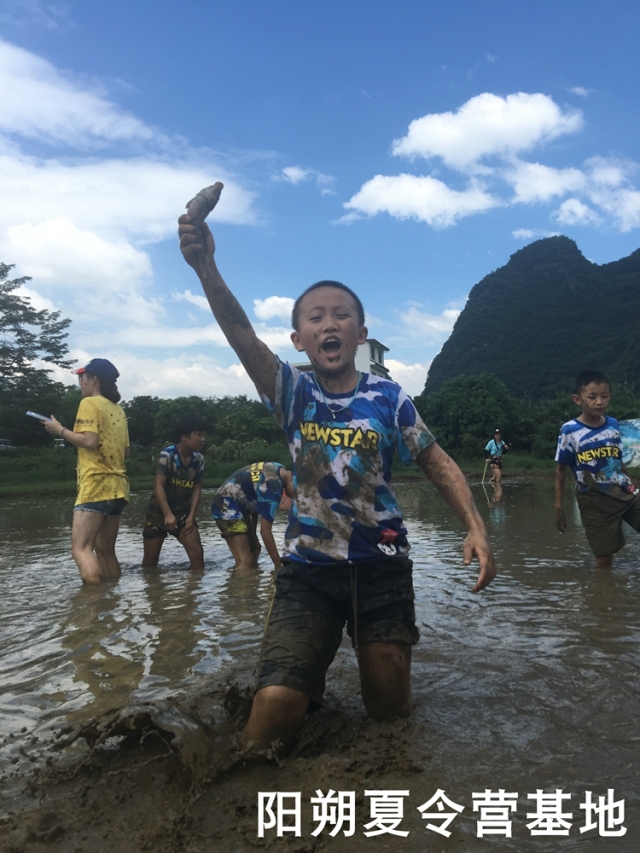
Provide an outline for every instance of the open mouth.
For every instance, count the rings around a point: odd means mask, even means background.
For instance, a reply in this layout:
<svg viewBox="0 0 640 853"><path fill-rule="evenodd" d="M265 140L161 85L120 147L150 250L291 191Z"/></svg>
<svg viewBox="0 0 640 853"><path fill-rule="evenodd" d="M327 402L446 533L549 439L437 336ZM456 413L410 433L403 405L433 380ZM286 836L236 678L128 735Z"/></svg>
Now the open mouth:
<svg viewBox="0 0 640 853"><path fill-rule="evenodd" d="M325 340L321 348L323 352L329 355L335 355L339 352L340 348L340 341L336 338L330 338Z"/></svg>

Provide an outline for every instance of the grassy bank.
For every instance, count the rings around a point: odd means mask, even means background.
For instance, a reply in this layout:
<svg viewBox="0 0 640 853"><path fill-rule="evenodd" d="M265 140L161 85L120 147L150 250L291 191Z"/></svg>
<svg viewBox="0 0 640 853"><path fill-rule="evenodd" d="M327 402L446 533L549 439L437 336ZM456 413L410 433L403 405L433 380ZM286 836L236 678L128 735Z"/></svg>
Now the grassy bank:
<svg viewBox="0 0 640 853"><path fill-rule="evenodd" d="M502 472L505 479L515 476L552 477L555 469L555 461L550 459L541 459L526 453L511 453L504 461ZM455 460L469 480L481 479L485 469L485 461L481 458L468 459L454 456ZM417 465L404 466L396 456L393 465L393 477L400 480L417 479L425 477ZM491 476L491 471L487 466L486 475L487 481Z"/></svg>
<svg viewBox="0 0 640 853"><path fill-rule="evenodd" d="M59 450L51 448L19 448L16 452L0 456L0 497L12 497L35 494L72 495L76 494L76 452L70 448ZM153 486L154 471L157 452L147 449L133 452L131 458L127 460L127 471L132 491L151 490ZM241 456L233 461L206 460L204 482L204 488L216 488L236 470L257 460ZM269 461L279 461L288 466L290 462L289 454L280 444L265 448L263 457Z"/></svg>
<svg viewBox="0 0 640 853"><path fill-rule="evenodd" d="M12 497L37 494L53 494L74 495L76 491L76 454L72 449L56 450L52 448L26 449L22 448L13 454L0 457L0 497ZM556 463L551 459L540 459L530 454L510 452L504 459L503 476L506 480L514 476L545 477L552 478ZM156 455L154 450L135 451L127 462L127 470L132 491L152 490ZM256 461L254 456L241 456L233 461L223 461L207 458L205 467L204 488L217 488L236 470ZM485 465L483 458L466 459L460 456L456 461L468 479L475 480L482 478ZM397 480L418 480L424 477L417 465L406 466L396 457L393 464L393 477ZM290 466L291 462L288 452L281 444L264 448L261 458ZM629 471L636 482L640 484L640 468ZM487 468L486 480L492 475Z"/></svg>
<svg viewBox="0 0 640 853"><path fill-rule="evenodd" d="M72 449L56 450L52 448L27 449L21 448L16 453L0 457L0 497L12 497L35 494L51 494L74 495L76 490L76 454ZM152 490L156 453L152 450L135 451L127 462L127 470L132 491ZM506 458L503 473L505 478L516 475L552 476L555 464L552 460L542 460L527 454L512 453ZM207 458L205 470L204 488L216 488L237 469L257 460L241 456L231 461L223 461ZM467 477L474 479L482 477L485 460L460 458L456 460ZM406 467L395 457L393 468L394 478L404 480L419 479L424 476L416 465ZM280 445L274 445L263 451L262 458L290 465L289 453Z"/></svg>

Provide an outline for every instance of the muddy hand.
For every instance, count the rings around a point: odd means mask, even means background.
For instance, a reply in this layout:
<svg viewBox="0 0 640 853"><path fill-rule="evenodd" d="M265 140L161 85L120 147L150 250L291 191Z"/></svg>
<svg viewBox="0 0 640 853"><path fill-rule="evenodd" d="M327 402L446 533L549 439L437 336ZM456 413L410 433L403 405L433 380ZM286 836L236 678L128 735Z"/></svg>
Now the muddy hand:
<svg viewBox="0 0 640 853"><path fill-rule="evenodd" d="M204 250L204 256L198 256L193 264L185 254L182 239L180 243L185 259L199 274L206 275L212 272L208 256L208 236L211 232L205 224L205 220L217 204L224 185L220 181L201 190L187 203L187 215L189 219L189 225L196 229L195 233L200 236Z"/></svg>
<svg viewBox="0 0 640 853"><path fill-rule="evenodd" d="M472 590L474 594L487 586L495 577L497 570L493 553L485 531L474 530L469 532L465 540L463 550L463 565L470 565L474 557L478 559L480 569L478 579Z"/></svg>
<svg viewBox="0 0 640 853"><path fill-rule="evenodd" d="M215 251L215 244L211 232L205 222L199 228L191 225L189 214L184 214L178 219L179 227L178 233L180 249L185 261L200 275L209 273L214 266L213 258Z"/></svg>

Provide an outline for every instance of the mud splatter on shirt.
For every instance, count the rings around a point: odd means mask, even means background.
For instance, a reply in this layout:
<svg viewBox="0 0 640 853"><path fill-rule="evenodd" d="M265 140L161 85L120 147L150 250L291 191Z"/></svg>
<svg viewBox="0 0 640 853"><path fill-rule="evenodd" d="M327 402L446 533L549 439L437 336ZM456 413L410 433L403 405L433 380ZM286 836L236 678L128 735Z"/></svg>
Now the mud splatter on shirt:
<svg viewBox="0 0 640 853"><path fill-rule="evenodd" d="M284 491L284 485L280 473L285 467L279 462L258 462L237 471L222 484L213 497L211 510L213 519L238 520L244 518L246 514L257 513L268 521L273 523Z"/></svg>
<svg viewBox="0 0 640 853"><path fill-rule="evenodd" d="M129 499L129 486L125 464L125 452L129 444L127 421L125 413L121 407L99 395L81 399L74 426L74 433L95 432L98 436L98 447L94 450L78 447L78 461L77 470L78 490L76 505L91 502L124 498Z"/></svg>
<svg viewBox="0 0 640 853"><path fill-rule="evenodd" d="M301 371L284 362L278 363L275 400L262 399L287 435L293 463L294 499L285 536L284 558L307 563L332 563L366 561L386 556L407 555L409 548L406 532L391 481L391 468L394 451L407 466L434 440L406 393L394 382L369 374L361 374L356 393L332 396L320 389L313 374Z"/></svg>
<svg viewBox="0 0 640 853"><path fill-rule="evenodd" d="M609 416L604 416L604 424L599 427L592 427L574 419L562 425L558 439L558 445L555 460L560 464L570 467L575 477L577 491L586 492L594 488L599 491L609 492L618 487L627 492L633 492L635 488L622 467L622 441L617 420Z"/></svg>

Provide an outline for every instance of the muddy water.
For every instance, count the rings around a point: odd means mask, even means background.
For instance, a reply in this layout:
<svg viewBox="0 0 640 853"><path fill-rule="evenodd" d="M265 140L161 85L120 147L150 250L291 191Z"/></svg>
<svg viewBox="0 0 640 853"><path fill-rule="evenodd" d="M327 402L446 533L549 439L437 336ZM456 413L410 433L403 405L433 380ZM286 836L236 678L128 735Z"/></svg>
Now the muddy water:
<svg viewBox="0 0 640 853"><path fill-rule="evenodd" d="M420 776L398 773L393 778L373 765L367 772L367 787L406 789L405 813L411 841L387 834L388 850L611 850L622 853L640 850L640 776L638 769L640 702L640 539L629 529L628 544L609 573L594 570L572 501L567 494L569 529L562 537L553 528L553 496L550 482L507 481L500 504L477 483L472 489L490 530L500 574L488 590L476 596L469 594L476 574L461 564L462 528L428 484L399 484L398 489L413 547L416 612L422 638L413 656L414 719L400 730L403 747L421 766ZM53 731L133 701L156 701L189 689L233 679L238 671L250 682L270 593L270 561L262 558L259 571L242 576L232 571L230 554L203 510L200 526L207 560L204 576L191 575L179 544L167 542L159 570L141 570L140 519L147 495L135 496L123 519L118 549L124 572L118 585L82 588L68 549L69 501L56 498L2 503L0 518L0 775L16 774L16 754L38 738L41 743ZM511 839L492 835L475 840L479 811L473 812L472 794L486 790L519 792ZM329 674L327 704L343 713L343 722L363 720L353 654L345 641ZM540 789L571 794L563 809L572 813L570 837L534 837L526 826L536 805L526 795ZM610 787L625 806L626 836L601 837L599 828L583 833L585 791L604 797ZM457 820L464 831L448 841L427 830L416 809L438 789L466 810ZM318 777L298 784L306 803L322 783L319 764ZM365 736L370 740L390 734L374 728ZM275 523L276 540L282 539L283 523Z"/></svg>

